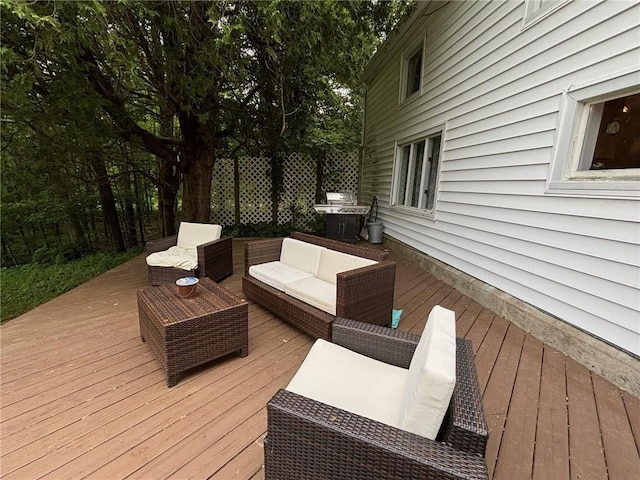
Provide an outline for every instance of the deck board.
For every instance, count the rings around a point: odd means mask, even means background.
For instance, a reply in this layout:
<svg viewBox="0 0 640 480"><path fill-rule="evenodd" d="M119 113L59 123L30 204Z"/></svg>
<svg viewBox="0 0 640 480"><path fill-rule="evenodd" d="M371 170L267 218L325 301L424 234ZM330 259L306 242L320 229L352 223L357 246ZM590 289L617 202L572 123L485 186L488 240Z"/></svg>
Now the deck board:
<svg viewBox="0 0 640 480"><path fill-rule="evenodd" d="M611 479L618 479L622 480L632 478L640 474L640 461L633 439L633 435L622 397L619 392L607 388L607 382L599 376L593 376L592 378L596 403L599 414L600 425L609 475Z"/></svg>
<svg viewBox="0 0 640 480"><path fill-rule="evenodd" d="M187 372L174 388L167 388L164 372L146 344L140 341L135 290L146 285L146 269L142 255L1 326L0 387L0 475L4 479L44 479L193 478L264 480L263 443L266 430L266 403L294 374L312 345L313 339L254 304L249 304L249 357L230 355ZM491 478L600 478L625 479L639 470L640 400L621 390L534 338L394 252L390 257L398 263L393 307L403 310L399 329L420 333L431 309L436 303L456 311L457 334L472 339L490 434L486 457ZM234 240L234 275L220 283L242 297L241 282L244 266L244 240Z"/></svg>
<svg viewBox="0 0 640 480"><path fill-rule="evenodd" d="M569 478L568 431L567 396L565 376L565 356L554 350L546 347L543 351L543 361L541 377L539 406L535 448L535 460L533 472L533 479L545 480L551 478Z"/></svg>
<svg viewBox="0 0 640 480"><path fill-rule="evenodd" d="M540 380L540 374L543 348L541 342L530 336L525 338L505 425L494 477L498 479L531 478L532 472Z"/></svg>
<svg viewBox="0 0 640 480"><path fill-rule="evenodd" d="M591 373L584 367L571 359L567 359L566 363L567 377L567 389L569 420L570 460L570 479L579 480L587 478L607 478L607 472L598 414L596 406L591 377Z"/></svg>

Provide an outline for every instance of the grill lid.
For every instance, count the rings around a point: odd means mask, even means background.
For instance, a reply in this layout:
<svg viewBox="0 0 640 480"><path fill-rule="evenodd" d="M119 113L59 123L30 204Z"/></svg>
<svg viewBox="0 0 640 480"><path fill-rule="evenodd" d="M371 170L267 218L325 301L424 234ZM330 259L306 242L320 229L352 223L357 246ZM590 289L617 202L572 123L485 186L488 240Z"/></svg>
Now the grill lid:
<svg viewBox="0 0 640 480"><path fill-rule="evenodd" d="M332 205L357 205L357 199L353 193L354 192L326 192L327 204Z"/></svg>
<svg viewBox="0 0 640 480"><path fill-rule="evenodd" d="M326 192L327 204L322 204L314 205L314 209L321 214L356 214L365 215L369 213L370 207L366 206L357 205L357 199L353 192Z"/></svg>

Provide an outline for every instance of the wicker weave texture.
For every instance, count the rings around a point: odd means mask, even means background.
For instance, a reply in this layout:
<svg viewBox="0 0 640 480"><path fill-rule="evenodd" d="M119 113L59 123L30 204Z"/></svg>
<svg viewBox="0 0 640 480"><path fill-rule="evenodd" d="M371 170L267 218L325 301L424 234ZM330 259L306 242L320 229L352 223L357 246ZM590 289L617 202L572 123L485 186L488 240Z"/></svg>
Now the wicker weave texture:
<svg viewBox="0 0 640 480"><path fill-rule="evenodd" d="M259 264L279 260L283 238L252 241L245 244L245 274L242 281L244 294L251 300L259 304L279 317L316 338L331 340L332 332L332 324L336 317L347 317L364 322L379 325L390 325L394 291L396 263L387 260L389 252L349 244L311 235L295 232L291 237L338 251L375 260L377 264L339 273L337 277L336 316L330 314L296 299L253 278L248 275L249 267Z"/></svg>
<svg viewBox="0 0 640 480"><path fill-rule="evenodd" d="M158 359L167 376L167 384L170 388L176 384L181 373L189 369L231 353L237 352L243 357L248 355L248 303L223 287L206 278L200 281L196 295L189 298L178 297L175 286L165 285L140 289L137 293L141 340L146 341Z"/></svg>
<svg viewBox="0 0 640 480"><path fill-rule="evenodd" d="M482 405L471 341L457 338L457 379L452 401L436 442L419 436L304 397L285 390L279 391L268 404L268 433L265 443L265 479L280 480L309 478L322 479L486 479L488 474L484 456L488 433ZM334 342L379 360L407 367L420 336L344 319L337 319L333 325Z"/></svg>

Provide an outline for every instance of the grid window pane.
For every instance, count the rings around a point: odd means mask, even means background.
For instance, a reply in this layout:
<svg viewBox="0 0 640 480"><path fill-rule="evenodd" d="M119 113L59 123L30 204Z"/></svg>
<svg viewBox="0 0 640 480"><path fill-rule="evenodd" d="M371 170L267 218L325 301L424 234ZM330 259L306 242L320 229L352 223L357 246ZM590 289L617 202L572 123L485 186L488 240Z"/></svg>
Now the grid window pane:
<svg viewBox="0 0 640 480"><path fill-rule="evenodd" d="M396 167L396 179L394 197L394 205L398 205L423 210L433 210L441 143L441 133L398 147L398 159Z"/></svg>

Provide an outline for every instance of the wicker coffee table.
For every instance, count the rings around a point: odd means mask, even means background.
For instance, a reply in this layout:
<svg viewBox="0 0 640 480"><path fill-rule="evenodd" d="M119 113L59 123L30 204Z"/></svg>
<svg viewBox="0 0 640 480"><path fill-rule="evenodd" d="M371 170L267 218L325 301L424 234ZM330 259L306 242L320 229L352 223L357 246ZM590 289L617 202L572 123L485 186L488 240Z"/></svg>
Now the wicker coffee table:
<svg viewBox="0 0 640 480"><path fill-rule="evenodd" d="M165 285L142 288L137 292L140 332L142 340L147 342L166 372L168 386L172 387L176 384L181 373L191 368L237 351L242 358L248 356L248 303L236 295L211 280L205 278L200 280L196 295L189 298L178 297L175 285Z"/></svg>

